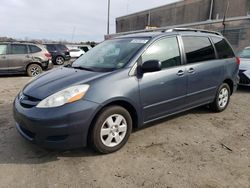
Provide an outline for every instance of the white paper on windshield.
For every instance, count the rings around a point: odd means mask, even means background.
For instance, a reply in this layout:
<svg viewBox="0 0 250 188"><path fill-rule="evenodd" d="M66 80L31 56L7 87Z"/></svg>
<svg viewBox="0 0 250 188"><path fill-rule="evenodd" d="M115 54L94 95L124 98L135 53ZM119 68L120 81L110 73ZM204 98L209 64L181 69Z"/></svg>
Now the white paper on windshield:
<svg viewBox="0 0 250 188"><path fill-rule="evenodd" d="M144 44L148 42L148 40L138 39L134 39L129 43L135 43Z"/></svg>

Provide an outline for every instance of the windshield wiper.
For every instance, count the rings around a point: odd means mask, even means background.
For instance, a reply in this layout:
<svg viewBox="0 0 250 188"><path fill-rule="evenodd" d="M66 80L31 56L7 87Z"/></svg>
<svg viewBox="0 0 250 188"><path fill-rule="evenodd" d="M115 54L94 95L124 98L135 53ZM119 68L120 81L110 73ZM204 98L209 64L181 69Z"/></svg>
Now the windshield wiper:
<svg viewBox="0 0 250 188"><path fill-rule="evenodd" d="M91 71L95 71L93 69L80 66L71 66L71 68L77 69Z"/></svg>

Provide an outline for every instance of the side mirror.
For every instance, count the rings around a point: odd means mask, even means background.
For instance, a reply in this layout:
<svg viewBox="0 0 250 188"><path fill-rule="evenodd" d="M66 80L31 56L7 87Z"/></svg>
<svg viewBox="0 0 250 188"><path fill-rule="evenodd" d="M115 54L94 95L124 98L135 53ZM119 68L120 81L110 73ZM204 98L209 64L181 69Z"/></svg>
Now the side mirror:
<svg viewBox="0 0 250 188"><path fill-rule="evenodd" d="M147 61L143 63L141 69L142 67L142 72L144 73L149 72L153 72L160 71L161 69L161 62L158 60L150 60L148 61Z"/></svg>

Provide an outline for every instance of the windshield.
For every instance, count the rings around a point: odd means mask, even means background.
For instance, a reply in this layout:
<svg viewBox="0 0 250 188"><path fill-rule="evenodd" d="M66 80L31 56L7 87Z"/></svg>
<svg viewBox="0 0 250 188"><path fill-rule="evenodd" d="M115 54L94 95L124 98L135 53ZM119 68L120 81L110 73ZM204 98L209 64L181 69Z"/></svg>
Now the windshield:
<svg viewBox="0 0 250 188"><path fill-rule="evenodd" d="M72 65L72 67L79 68L81 68L94 71L112 71L124 67L136 53L136 52L144 46L149 40L149 38L127 38L125 39L116 39L104 41L104 42L98 45L92 49L75 61Z"/></svg>
<svg viewBox="0 0 250 188"><path fill-rule="evenodd" d="M245 49L241 52L240 52L239 56L242 58L250 58L250 49Z"/></svg>

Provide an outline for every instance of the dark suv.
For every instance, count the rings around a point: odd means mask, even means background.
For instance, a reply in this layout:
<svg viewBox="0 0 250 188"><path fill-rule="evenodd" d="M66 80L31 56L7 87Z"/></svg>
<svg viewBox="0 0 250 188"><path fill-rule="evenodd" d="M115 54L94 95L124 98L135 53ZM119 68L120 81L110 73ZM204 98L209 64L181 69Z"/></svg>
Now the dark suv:
<svg viewBox="0 0 250 188"><path fill-rule="evenodd" d="M0 44L0 74L15 74L26 73L30 76L36 76L43 72L43 70L46 70L52 68L53 66L51 59L51 54L47 51L43 45L35 44L31 43L9 42L3 42L1 43Z"/></svg>
<svg viewBox="0 0 250 188"><path fill-rule="evenodd" d="M65 61L71 60L69 59L71 58L70 55L69 50L65 45L61 44L58 44L52 43L50 44L45 44L45 45L47 49L51 54L52 55L52 59L53 63L59 65L63 65Z"/></svg>
<svg viewBox="0 0 250 188"><path fill-rule="evenodd" d="M43 75L26 85L16 98L14 104L14 115L17 129L24 138L45 147L67 149L85 146L89 144L99 152L108 153L118 150L126 143L133 128L139 128L150 122L200 106L209 105L214 112L221 112L227 108L231 96L236 89L238 81L239 60L235 55L227 40L220 34L207 31L174 29L166 32L145 33L123 36L106 41L98 45L73 63L71 67L64 67Z"/></svg>

